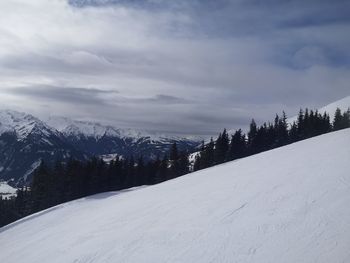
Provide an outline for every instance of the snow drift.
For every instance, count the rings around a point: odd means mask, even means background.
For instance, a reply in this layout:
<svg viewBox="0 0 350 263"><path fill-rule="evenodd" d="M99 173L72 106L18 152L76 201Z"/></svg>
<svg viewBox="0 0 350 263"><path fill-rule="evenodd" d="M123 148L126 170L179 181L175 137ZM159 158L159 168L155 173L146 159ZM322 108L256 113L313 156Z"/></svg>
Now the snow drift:
<svg viewBox="0 0 350 263"><path fill-rule="evenodd" d="M60 205L23 219L0 229L0 262L159 262L328 262L347 262L350 257L350 128L317 137L253 156L204 170L157 185L118 192L103 193Z"/></svg>

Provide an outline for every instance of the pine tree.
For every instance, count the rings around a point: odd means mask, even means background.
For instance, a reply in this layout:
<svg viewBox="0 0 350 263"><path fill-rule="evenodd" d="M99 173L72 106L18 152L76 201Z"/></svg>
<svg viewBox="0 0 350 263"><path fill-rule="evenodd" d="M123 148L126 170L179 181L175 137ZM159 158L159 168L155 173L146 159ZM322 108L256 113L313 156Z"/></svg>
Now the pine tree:
<svg viewBox="0 0 350 263"><path fill-rule="evenodd" d="M276 145L277 147L282 146L288 143L288 129L287 118L285 113L283 110L283 113L282 118L279 118L277 114L275 120L275 129L277 137L276 138Z"/></svg>
<svg viewBox="0 0 350 263"><path fill-rule="evenodd" d="M214 143L213 138L211 138L209 143L206 145L204 150L201 154L202 161L201 162L201 169L202 169L213 166L214 164Z"/></svg>
<svg viewBox="0 0 350 263"><path fill-rule="evenodd" d="M252 154L256 152L256 150L254 146L254 141L257 135L257 126L254 119L252 119L249 130L248 135L248 144L249 152Z"/></svg>
<svg viewBox="0 0 350 263"><path fill-rule="evenodd" d="M54 167L52 171L52 175L53 187L51 191L52 199L52 205L60 204L60 203L64 202L64 192L65 190L64 185L65 181L64 172L64 167L61 161L60 160L56 160Z"/></svg>
<svg viewBox="0 0 350 263"><path fill-rule="evenodd" d="M290 130L289 129L289 134L290 142L295 142L299 140L298 127L296 123L297 122L293 122L293 123Z"/></svg>
<svg viewBox="0 0 350 263"><path fill-rule="evenodd" d="M229 147L229 140L228 135L226 129L224 129L223 133L219 135L219 136L216 141L215 145L214 156L214 161L217 165L218 164L225 162Z"/></svg>
<svg viewBox="0 0 350 263"><path fill-rule="evenodd" d="M155 183L159 183L169 179L168 172L168 167L169 161L167 156L166 154L160 163L158 171L157 171Z"/></svg>
<svg viewBox="0 0 350 263"><path fill-rule="evenodd" d="M246 146L245 135L243 134L241 129L239 129L232 135L227 158L229 160L234 160L241 157L245 156L246 152Z"/></svg>
<svg viewBox="0 0 350 263"><path fill-rule="evenodd" d="M178 176L179 174L179 154L177 149L177 145L176 143L177 142L173 143L171 149L170 148L169 160L169 164L170 168L168 172L168 175L171 177L169 178L174 178Z"/></svg>
<svg viewBox="0 0 350 263"><path fill-rule="evenodd" d="M145 185L147 180L146 181L145 167L144 163L143 156L140 156L137 162L136 176L135 185L139 186L141 185Z"/></svg>
<svg viewBox="0 0 350 263"><path fill-rule="evenodd" d="M339 130L343 128L343 117L340 109L338 108L337 108L334 116L333 125L333 130Z"/></svg>
<svg viewBox="0 0 350 263"><path fill-rule="evenodd" d="M203 166L202 161L201 152L202 154L204 150L202 151L200 151L195 157L194 163L193 166L193 171L197 171L201 169L202 169Z"/></svg>
<svg viewBox="0 0 350 263"><path fill-rule="evenodd" d="M184 175L188 173L189 173L189 157L187 153L183 152L182 152L178 160L178 176Z"/></svg>
<svg viewBox="0 0 350 263"><path fill-rule="evenodd" d="M31 185L31 209L34 213L35 212L42 210L49 207L49 198L50 194L49 189L51 185L50 177L48 168L47 167L43 160L42 159L39 166L34 173L33 179Z"/></svg>
<svg viewBox="0 0 350 263"><path fill-rule="evenodd" d="M344 112L343 116L344 128L350 128L350 108L347 108L349 109L345 112Z"/></svg>
<svg viewBox="0 0 350 263"><path fill-rule="evenodd" d="M179 156L176 142L174 142L171 147L170 151L169 160L172 161L178 160Z"/></svg>
<svg viewBox="0 0 350 263"><path fill-rule="evenodd" d="M302 109L300 109L297 120L298 139L299 140L303 139L305 136L305 128L304 113Z"/></svg>
<svg viewBox="0 0 350 263"><path fill-rule="evenodd" d="M128 159L130 160L126 160L126 170L127 168L126 174L127 178L126 179L126 188L129 188L135 186L135 164L134 157L132 156Z"/></svg>

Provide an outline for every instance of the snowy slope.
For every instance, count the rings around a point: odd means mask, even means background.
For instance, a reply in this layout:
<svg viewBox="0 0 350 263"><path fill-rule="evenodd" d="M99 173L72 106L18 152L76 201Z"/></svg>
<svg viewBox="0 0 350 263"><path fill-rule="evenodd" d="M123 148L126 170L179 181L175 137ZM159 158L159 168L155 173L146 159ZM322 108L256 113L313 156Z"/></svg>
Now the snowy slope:
<svg viewBox="0 0 350 263"><path fill-rule="evenodd" d="M342 112L342 113L346 111L350 108L350 96L348 96L344 98L339 100L319 109L319 112L322 113L326 112L330 114L331 119L333 119L336 109L339 108Z"/></svg>
<svg viewBox="0 0 350 263"><path fill-rule="evenodd" d="M328 262L348 262L350 255L350 146L350 128L313 138L287 146L204 170L154 186L118 192L104 193L64 204L26 218L0 229L0 262L30 262L227 262Z"/></svg>

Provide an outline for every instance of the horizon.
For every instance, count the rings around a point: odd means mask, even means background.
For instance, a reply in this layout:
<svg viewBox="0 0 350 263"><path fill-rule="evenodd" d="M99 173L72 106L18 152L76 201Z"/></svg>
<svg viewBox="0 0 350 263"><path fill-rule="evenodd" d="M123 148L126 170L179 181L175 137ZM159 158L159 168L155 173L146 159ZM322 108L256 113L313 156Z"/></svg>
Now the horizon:
<svg viewBox="0 0 350 263"><path fill-rule="evenodd" d="M125 128L118 127L110 123L104 123L99 120L85 119L75 119L67 116L57 115L49 115L43 118L36 115L30 112L19 111L15 109L5 108L0 107L0 111L12 111L24 114L28 114L38 119L53 128L61 132L61 129L51 123L50 124L50 119L60 119L62 118L68 121L79 122L100 125L106 127L111 127L118 130L123 130L125 131L130 130L141 133L141 135L148 136L177 136L187 138L202 139L206 140L212 137L214 138L225 129L226 130L232 132L236 130L240 129L245 132L247 132L249 128L249 124L239 127L234 128L226 127L218 127L218 131L211 134L202 134L180 133L171 133L171 131L164 131L162 132L154 130L145 130L129 128L125 127ZM319 107L311 107L299 108L298 111L308 109L314 111L318 110L322 114L326 112L330 115L331 119L336 109L323 109L330 105L335 104L341 101L350 97L350 95L339 99L340 100L332 101ZM293 121L296 119L298 112L291 115L283 110L279 111L281 112L277 112L268 119L256 121L256 120L253 116L249 119L249 123L253 119L255 120L257 125L263 125L263 123L267 123L272 122L277 113L277 115L281 116L282 112L285 112L288 120ZM337 108L340 108L343 113L346 109L342 109L343 105L338 105Z"/></svg>

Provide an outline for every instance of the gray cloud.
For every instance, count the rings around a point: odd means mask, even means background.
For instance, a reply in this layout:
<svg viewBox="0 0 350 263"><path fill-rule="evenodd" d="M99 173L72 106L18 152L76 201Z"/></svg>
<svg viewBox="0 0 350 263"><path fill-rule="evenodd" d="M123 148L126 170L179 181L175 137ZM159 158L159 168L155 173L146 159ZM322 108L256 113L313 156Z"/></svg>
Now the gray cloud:
<svg viewBox="0 0 350 263"><path fill-rule="evenodd" d="M37 85L39 86L15 87L6 90L7 93L14 94L18 96L27 97L37 100L37 99L44 100L56 101L65 103L78 104L89 104L97 106L105 103L105 100L99 96L107 95L109 96L117 94L118 92L114 90L103 90L92 88L65 87L52 86L48 85Z"/></svg>
<svg viewBox="0 0 350 263"><path fill-rule="evenodd" d="M162 94L159 94L154 97L147 100L151 102L165 103L168 104L183 104L190 103L190 101L186 99L173 96L166 95Z"/></svg>
<svg viewBox="0 0 350 263"><path fill-rule="evenodd" d="M284 1L270 0L262 2L257 0L196 0L192 1L140 0L71 0L66 2L60 0L14 1L0 1L0 8L3 12L0 22L0 101L2 105L42 115L53 113L81 119L91 119L119 126L179 133L214 134L224 128L237 128L247 125L252 117L261 122L284 110L291 116L301 107L318 107L349 94L350 72L349 1L302 0Z"/></svg>

